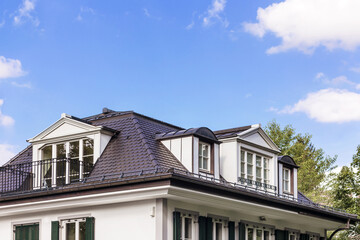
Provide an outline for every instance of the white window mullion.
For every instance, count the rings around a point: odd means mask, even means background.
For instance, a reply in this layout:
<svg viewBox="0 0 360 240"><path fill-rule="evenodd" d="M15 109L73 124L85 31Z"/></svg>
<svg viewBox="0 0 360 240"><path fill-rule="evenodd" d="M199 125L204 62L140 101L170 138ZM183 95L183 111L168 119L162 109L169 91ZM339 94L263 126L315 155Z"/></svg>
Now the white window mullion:
<svg viewBox="0 0 360 240"><path fill-rule="evenodd" d="M76 221L75 224L75 240L79 240L79 221Z"/></svg>
<svg viewBox="0 0 360 240"><path fill-rule="evenodd" d="M70 171L70 163L67 159L70 153L70 143L68 142L65 143L66 153L66 168L65 179L65 183L68 184L70 183L70 175L69 177Z"/></svg>
<svg viewBox="0 0 360 240"><path fill-rule="evenodd" d="M247 163L248 165L247 160L247 151L244 151L244 176L246 180L248 178L247 173Z"/></svg>
<svg viewBox="0 0 360 240"><path fill-rule="evenodd" d="M79 179L83 179L84 166L83 157L83 140L82 138L79 142L79 162L80 166L79 171Z"/></svg>
<svg viewBox="0 0 360 240"><path fill-rule="evenodd" d="M56 162L57 160L56 157L57 159L56 152L57 154L56 144L52 144L52 170L53 168L52 175L52 185L55 186L56 186L57 170L56 172L57 166Z"/></svg>

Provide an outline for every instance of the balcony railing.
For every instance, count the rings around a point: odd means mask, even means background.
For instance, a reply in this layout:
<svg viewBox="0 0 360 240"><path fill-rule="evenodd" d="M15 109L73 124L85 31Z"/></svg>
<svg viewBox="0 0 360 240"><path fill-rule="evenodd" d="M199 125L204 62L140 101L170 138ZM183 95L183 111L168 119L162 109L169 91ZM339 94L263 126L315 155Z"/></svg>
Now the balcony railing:
<svg viewBox="0 0 360 240"><path fill-rule="evenodd" d="M93 168L93 164L85 163L76 159L71 159L51 159L11 165L0 167L0 193L22 192L40 189L46 189L64 186L73 182L78 182L89 176L90 172Z"/></svg>
<svg viewBox="0 0 360 240"><path fill-rule="evenodd" d="M270 190L275 192L277 189L277 187L266 183L264 183L250 179L247 179L242 177L238 177L238 183L239 183L243 185L247 185L252 187L256 189L262 189L266 191Z"/></svg>

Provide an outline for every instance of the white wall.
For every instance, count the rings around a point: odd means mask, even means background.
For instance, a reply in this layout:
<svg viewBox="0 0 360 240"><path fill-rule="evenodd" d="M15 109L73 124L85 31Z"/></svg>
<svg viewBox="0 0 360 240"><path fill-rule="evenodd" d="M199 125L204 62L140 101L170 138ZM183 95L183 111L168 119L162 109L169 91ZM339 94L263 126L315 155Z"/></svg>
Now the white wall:
<svg viewBox="0 0 360 240"><path fill-rule="evenodd" d="M231 140L233 141L223 141L220 145L220 174L228 181L233 182L237 182L237 178L239 174L239 165L238 167L239 161L239 149L238 144L236 140Z"/></svg>
<svg viewBox="0 0 360 240"><path fill-rule="evenodd" d="M129 239L136 240L151 239L156 240L155 233L155 216L151 216L153 208L157 205L155 199L153 200L149 200L114 204L94 206L90 208L86 207L78 208L75 206L71 209L53 211L50 209L45 209L34 214L21 214L5 217L0 217L0 235L2 240L13 240L13 235L12 226L16 224L36 222L40 222L40 240L47 240L51 238L51 221L57 221L61 219L67 219L77 217L86 217L91 216L95 218L95 239L99 240L106 239Z"/></svg>

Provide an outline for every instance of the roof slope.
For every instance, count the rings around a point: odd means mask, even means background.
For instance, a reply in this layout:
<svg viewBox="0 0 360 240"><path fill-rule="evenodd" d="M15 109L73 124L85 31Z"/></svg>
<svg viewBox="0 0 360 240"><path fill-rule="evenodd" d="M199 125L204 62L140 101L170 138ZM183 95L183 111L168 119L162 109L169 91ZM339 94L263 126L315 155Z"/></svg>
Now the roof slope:
<svg viewBox="0 0 360 240"><path fill-rule="evenodd" d="M91 121L93 125L101 125L121 132L111 140L97 162L91 174L91 177L102 175L122 172L127 171L135 171L141 169L148 169L158 167L172 167L184 169L184 167L170 152L163 144L155 139L156 132L173 131L179 129L163 123L132 112L126 112L128 113L109 117L105 117Z"/></svg>

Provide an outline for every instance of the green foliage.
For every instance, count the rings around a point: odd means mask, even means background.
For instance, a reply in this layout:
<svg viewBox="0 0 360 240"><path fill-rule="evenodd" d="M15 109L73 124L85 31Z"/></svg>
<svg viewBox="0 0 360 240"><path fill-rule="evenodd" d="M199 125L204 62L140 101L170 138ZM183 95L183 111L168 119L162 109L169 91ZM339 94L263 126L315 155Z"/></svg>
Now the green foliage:
<svg viewBox="0 0 360 240"><path fill-rule="evenodd" d="M274 120L269 122L265 128L266 132L269 136L280 149L282 155L290 155L300 167L298 171L298 189L305 194L313 195L316 196L315 192L320 190L322 181L326 178L326 173L334 168L334 164L338 156L331 157L327 156L326 157L324 151L320 148L317 150L311 142L312 135L308 134L302 134L296 133L295 129L291 125L287 125L282 129L280 125Z"/></svg>
<svg viewBox="0 0 360 240"><path fill-rule="evenodd" d="M333 195L334 207L340 208L346 210L347 212L360 215L360 198L359 200L360 192L360 148L360 144L357 148L356 152L353 156L353 160L350 167L344 166L338 174L336 174L332 182L332 191Z"/></svg>

